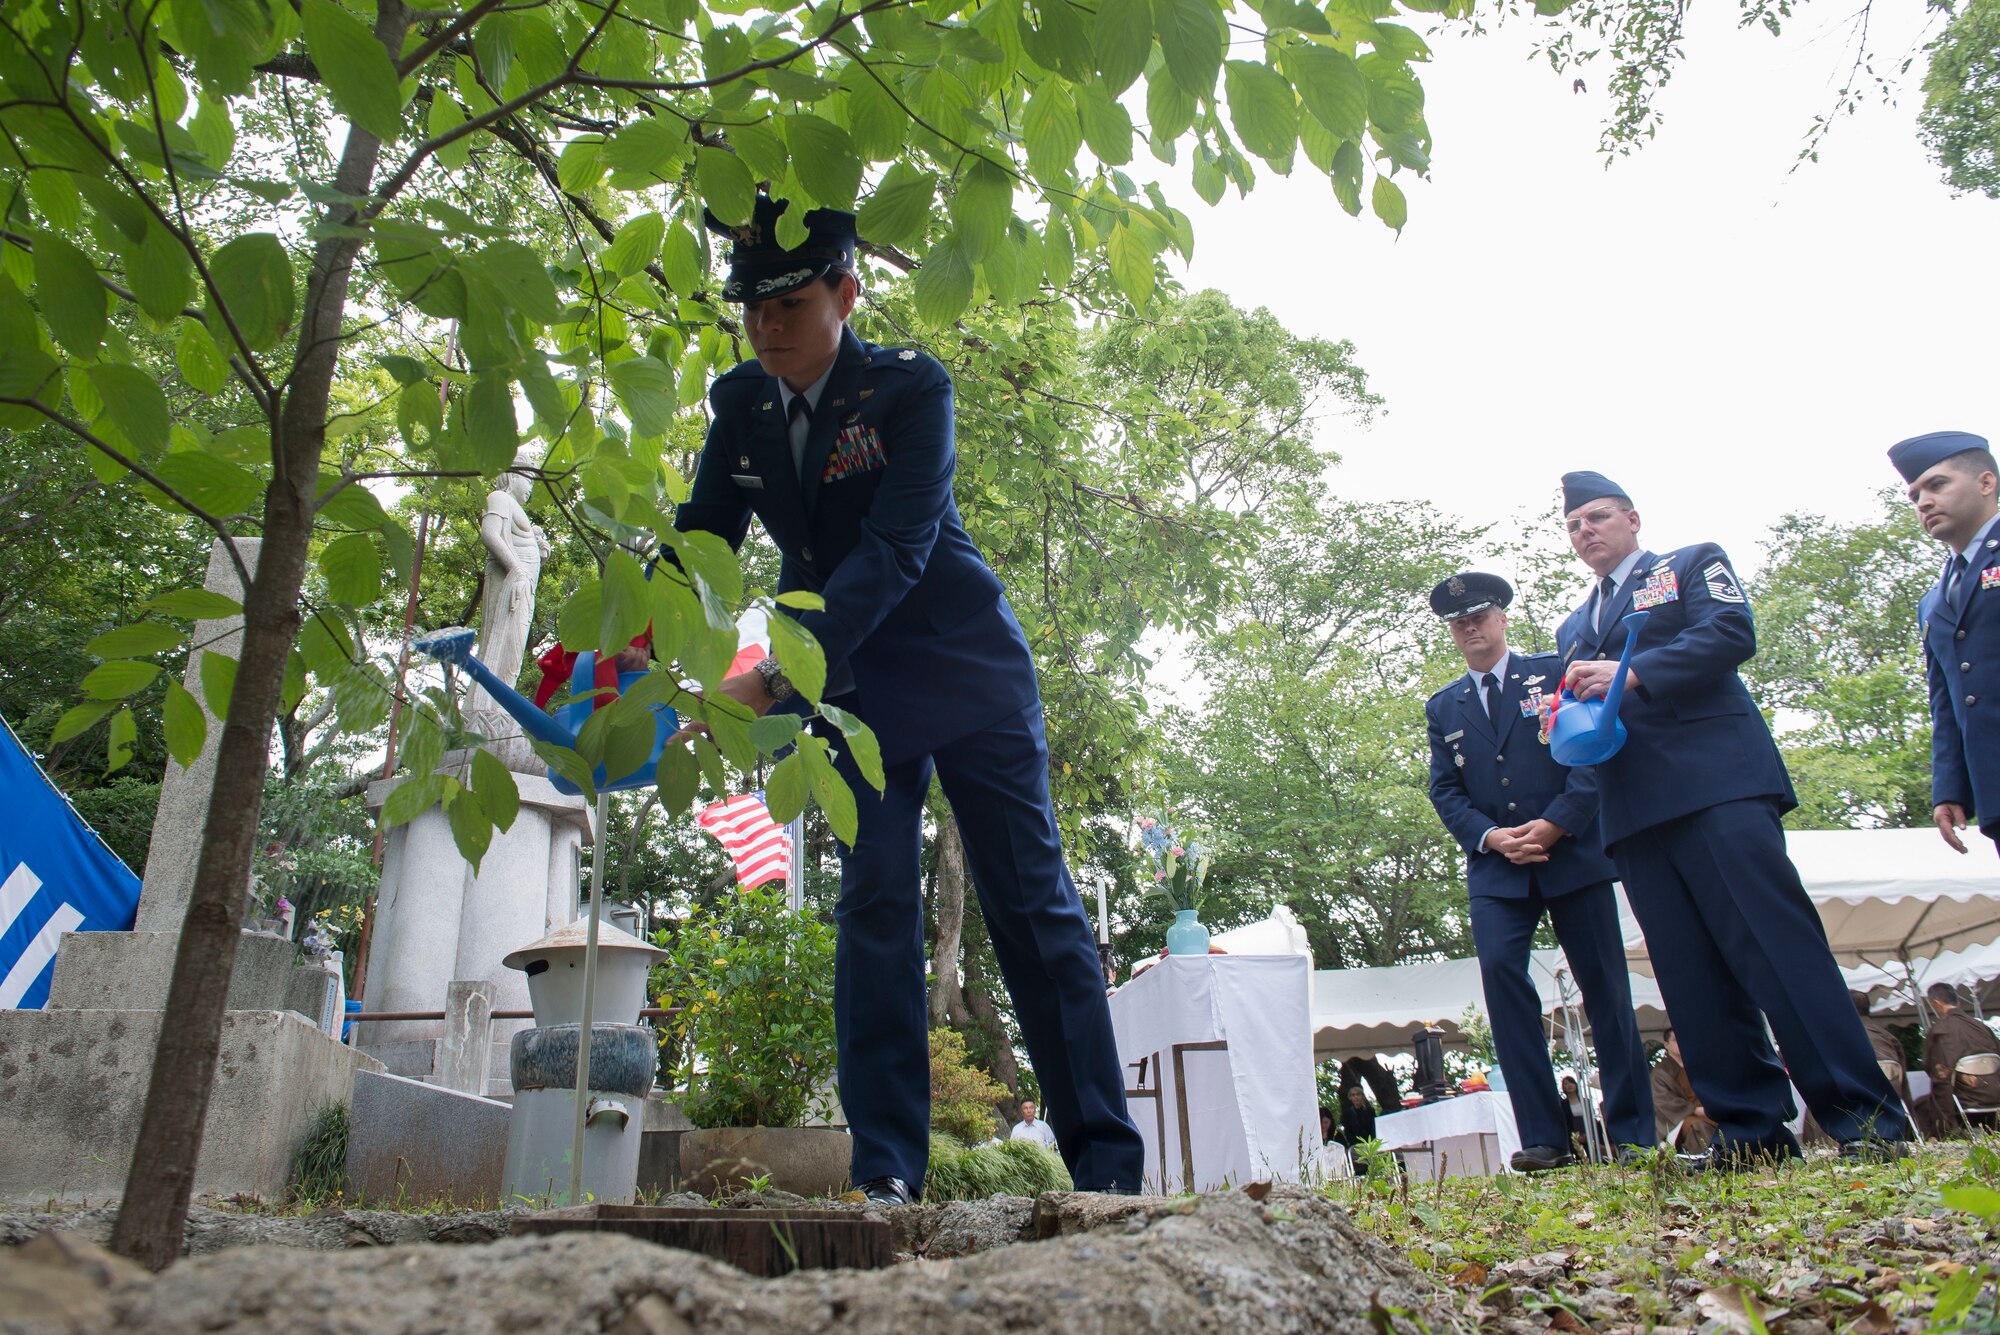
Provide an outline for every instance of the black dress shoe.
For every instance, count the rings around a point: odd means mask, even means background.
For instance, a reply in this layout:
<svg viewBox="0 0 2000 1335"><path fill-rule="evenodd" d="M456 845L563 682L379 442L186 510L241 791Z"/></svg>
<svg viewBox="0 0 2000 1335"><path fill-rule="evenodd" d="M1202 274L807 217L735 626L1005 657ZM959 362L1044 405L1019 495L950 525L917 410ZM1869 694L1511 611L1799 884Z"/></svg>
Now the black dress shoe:
<svg viewBox="0 0 2000 1335"><path fill-rule="evenodd" d="M1628 1145L1618 1148L1616 1155L1616 1163L1621 1167L1630 1168L1642 1166L1650 1162L1654 1156L1651 1151L1636 1145Z"/></svg>
<svg viewBox="0 0 2000 1335"><path fill-rule="evenodd" d="M1567 1166L1575 1162L1574 1155L1559 1147L1543 1145L1525 1146L1511 1156L1510 1165L1515 1172L1529 1173L1553 1170Z"/></svg>
<svg viewBox="0 0 2000 1335"><path fill-rule="evenodd" d="M1904 1142L1870 1137L1843 1143L1840 1148L1840 1155L1843 1160L1858 1162L1887 1163L1907 1157L1910 1152Z"/></svg>
<svg viewBox="0 0 2000 1335"><path fill-rule="evenodd" d="M884 1176L859 1184L856 1189L868 1203L890 1206L901 1206L913 1204L914 1198L908 1186L902 1179L892 1176Z"/></svg>

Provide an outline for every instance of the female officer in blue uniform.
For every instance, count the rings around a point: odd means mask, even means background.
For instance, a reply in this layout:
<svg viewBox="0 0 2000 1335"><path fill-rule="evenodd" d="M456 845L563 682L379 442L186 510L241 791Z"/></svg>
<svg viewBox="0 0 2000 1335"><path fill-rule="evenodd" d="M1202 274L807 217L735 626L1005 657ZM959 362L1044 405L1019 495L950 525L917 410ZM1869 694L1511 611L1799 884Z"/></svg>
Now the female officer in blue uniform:
<svg viewBox="0 0 2000 1335"><path fill-rule="evenodd" d="M1058 1146L1079 1190L1138 1190L1143 1146L1131 1123L1091 926L1065 864L1048 788L1048 754L1033 660L1001 585L963 529L951 490L955 463L952 383L940 364L924 354L863 343L845 324L857 300L854 216L826 209L806 214L807 239L790 251L777 243L777 222L789 204L760 197L747 227L709 226L734 240L724 299L743 302L744 328L757 357L718 377L711 389L712 422L688 500L676 513L677 529L709 531L739 545L754 513L783 555L780 589L818 592L825 607L799 616L826 653L828 699L871 725L881 745L887 788L878 798L837 739L837 767L858 798L858 838L842 855L835 998L841 1099L853 1133L852 1180L871 1199L893 1205L921 1193L929 1133L928 1033L919 859L923 808L934 771L956 813L970 870ZM721 690L761 714L774 707L809 712L772 659L722 682Z"/></svg>
<svg viewBox="0 0 2000 1335"><path fill-rule="evenodd" d="M1950 549L1938 580L1921 598L1918 609L1933 730L1932 754L1934 821L1946 843L1962 854L1967 851L1957 832L1976 818L1981 831L2000 844L2000 592L2000 489L2000 469L1984 437L1956 431L1934 433L1901 441L1889 451L1925 531Z"/></svg>
<svg viewBox="0 0 2000 1335"><path fill-rule="evenodd" d="M1557 631L1566 683L1581 700L1605 695L1626 637L1619 618L1638 608L1652 613L1640 628L1620 715L1629 736L1619 752L1596 767L1601 840L1616 866L1644 935L1694 1086L1717 1129L1714 1163L1732 1167L1753 1156L1795 1157L1800 1149L1785 1123L1793 1113L1787 1071L1821 1125L1849 1157L1895 1157L1909 1131L1899 1100L1882 1075L1828 946L1823 926L1786 852L1780 819L1797 801L1769 729L1736 670L1755 653L1755 627L1745 595L1722 548L1706 542L1657 556L1639 546L1640 518L1626 493L1598 472L1575 472L1562 477L1566 523L1574 550L1598 578L1598 585ZM1785 1054L1782 1068L1765 1035L1766 1017Z"/></svg>

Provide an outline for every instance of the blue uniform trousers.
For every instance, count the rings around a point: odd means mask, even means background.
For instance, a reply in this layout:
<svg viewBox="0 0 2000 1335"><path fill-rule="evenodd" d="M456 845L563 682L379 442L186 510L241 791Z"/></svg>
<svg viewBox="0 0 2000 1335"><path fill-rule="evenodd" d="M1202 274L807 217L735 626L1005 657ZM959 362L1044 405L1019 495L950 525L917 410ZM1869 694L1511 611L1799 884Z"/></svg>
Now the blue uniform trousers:
<svg viewBox="0 0 2000 1335"><path fill-rule="evenodd" d="M1545 899L1532 884L1526 897L1472 896L1471 918L1490 1024L1523 1145L1570 1146L1569 1120L1551 1065L1538 994L1528 971L1532 939L1542 914L1546 911L1582 995L1601 1072L1606 1128L1615 1146L1653 1144L1656 1131L1648 1065L1633 1009L1613 889L1609 881Z"/></svg>
<svg viewBox="0 0 2000 1335"><path fill-rule="evenodd" d="M859 813L856 846L843 855L837 917L836 998L840 1091L854 1141L851 1172L855 1183L895 1175L920 1192L928 1158L929 1116L928 1025L920 867L921 819L934 768L957 817L968 867L1042 1094L1042 1110L1078 1189L1140 1188L1144 1146L1127 1113L1123 1079L1090 920L1065 866L1048 790L1048 756L1040 703L935 750L931 755L887 766L885 791L878 797L842 749L836 765L856 794Z"/></svg>
<svg viewBox="0 0 2000 1335"><path fill-rule="evenodd" d="M1644 931L1655 973L1678 1036L1690 1081L1717 1129L1717 1147L1729 1153L1795 1152L1797 1143L1782 1123L1794 1112L1786 1070L1822 1127L1837 1141L1906 1138L1910 1132L1901 1104L1881 1073L1827 944L1824 929L1785 850L1777 803L1769 799L1745 799L1717 804L1626 836L1611 850L1635 913ZM1782 1067L1767 1040L1760 1010L1785 1055Z"/></svg>

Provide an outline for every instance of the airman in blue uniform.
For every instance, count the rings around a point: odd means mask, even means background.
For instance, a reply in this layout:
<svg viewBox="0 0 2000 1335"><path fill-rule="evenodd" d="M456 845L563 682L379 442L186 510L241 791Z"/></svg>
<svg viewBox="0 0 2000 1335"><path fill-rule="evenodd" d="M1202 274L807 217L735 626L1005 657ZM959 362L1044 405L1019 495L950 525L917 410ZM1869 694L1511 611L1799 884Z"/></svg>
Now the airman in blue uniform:
<svg viewBox="0 0 2000 1335"><path fill-rule="evenodd" d="M2000 845L2000 592L2000 468L1985 438L1965 432L1938 432L1901 441L1889 450L1925 531L1949 549L1938 581L1922 596L1918 609L1933 730L1932 759L1933 818L1945 842L1960 853L1967 851L1957 832L1976 819L1980 831Z"/></svg>
<svg viewBox="0 0 2000 1335"><path fill-rule="evenodd" d="M1562 674L1556 654L1514 654L1506 644L1506 612L1514 590L1499 576L1468 571L1441 582L1430 592L1431 609L1445 620L1469 670L1427 701L1431 800L1444 824L1465 851L1472 926L1492 1033L1523 1146L1511 1162L1516 1171L1542 1171L1572 1163L1568 1117L1550 1061L1537 990L1528 971L1534 933L1546 912L1584 998L1600 1060L1608 1132L1625 1162L1653 1143L1655 1128L1649 1069L1635 1019L1612 882L1615 873L1596 842L1597 805L1593 772L1558 765L1547 752L1546 718Z"/></svg>
<svg viewBox="0 0 2000 1335"><path fill-rule="evenodd" d="M841 1099L853 1134L852 1178L870 1199L893 1204L921 1193L929 1142L928 1030L919 859L924 803L935 772L959 822L967 862L1062 1155L1079 1189L1134 1191L1142 1185L1142 1142L1130 1119L1091 924L1065 865L1048 787L1048 756L1034 661L1000 583L964 530L955 505L953 387L944 367L925 354L862 342L845 324L858 296L853 215L824 209L805 215L806 241L788 250L776 238L785 202L759 197L751 224L721 230L734 241L724 298L744 303L744 329L758 357L719 377L711 388L712 423L677 529L709 531L740 545L754 514L783 555L779 589L817 592L825 606L799 615L826 653L828 700L867 721L880 742L887 783L879 797L835 733L836 766L858 798L858 838L842 855L835 998ZM756 710L810 711L772 659L722 682L723 692Z"/></svg>
<svg viewBox="0 0 2000 1335"><path fill-rule="evenodd" d="M1756 1155L1794 1156L1799 1145L1784 1124L1793 1113L1786 1070L1820 1123L1850 1157L1894 1156L1909 1132L1901 1105L1877 1066L1818 917L1786 852L1780 819L1797 801L1769 728L1736 671L1755 653L1755 628L1746 597L1725 552L1708 542L1658 555L1639 546L1640 518L1626 492L1597 472L1563 475L1565 521L1573 548L1599 582L1557 633L1567 684L1580 700L1604 696L1626 639L1619 618L1638 608L1652 611L1640 628L1620 716L1629 733L1621 751L1596 767L1601 837L1646 937L1657 979L1681 1041L1689 1076L1717 1130L1717 1166L1735 1166ZM1766 1017L1786 1058L1782 1067L1765 1034Z"/></svg>

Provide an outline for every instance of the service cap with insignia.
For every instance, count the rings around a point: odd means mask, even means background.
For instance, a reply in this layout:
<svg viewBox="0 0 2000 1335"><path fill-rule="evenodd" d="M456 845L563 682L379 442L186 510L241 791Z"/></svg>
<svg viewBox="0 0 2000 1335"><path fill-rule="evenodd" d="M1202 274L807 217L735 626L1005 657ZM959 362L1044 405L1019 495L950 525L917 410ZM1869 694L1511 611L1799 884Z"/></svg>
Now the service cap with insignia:
<svg viewBox="0 0 2000 1335"><path fill-rule="evenodd" d="M1499 576L1477 572L1463 572L1440 582L1431 592L1429 602L1432 611L1449 622L1493 607L1506 608L1511 602L1514 592L1511 586Z"/></svg>
<svg viewBox="0 0 2000 1335"><path fill-rule="evenodd" d="M1924 473L1949 458L1965 451L1990 449L1989 441L1977 435L1956 430L1931 433L1903 440L1891 447L1888 452L1889 458L1906 483L1915 483Z"/></svg>
<svg viewBox="0 0 2000 1335"><path fill-rule="evenodd" d="M703 212L708 229L731 240L730 270L722 290L723 299L734 302L758 301L791 293L835 271L854 271L857 236L854 214L833 209L814 209L803 216L807 237L797 248L783 249L777 238L778 222L791 203L760 194L755 198L751 221L741 226L726 225L711 212Z"/></svg>
<svg viewBox="0 0 2000 1335"><path fill-rule="evenodd" d="M1562 475L1563 513L1567 515L1595 500L1611 497L1630 503L1630 494L1599 472L1587 471L1571 471Z"/></svg>

